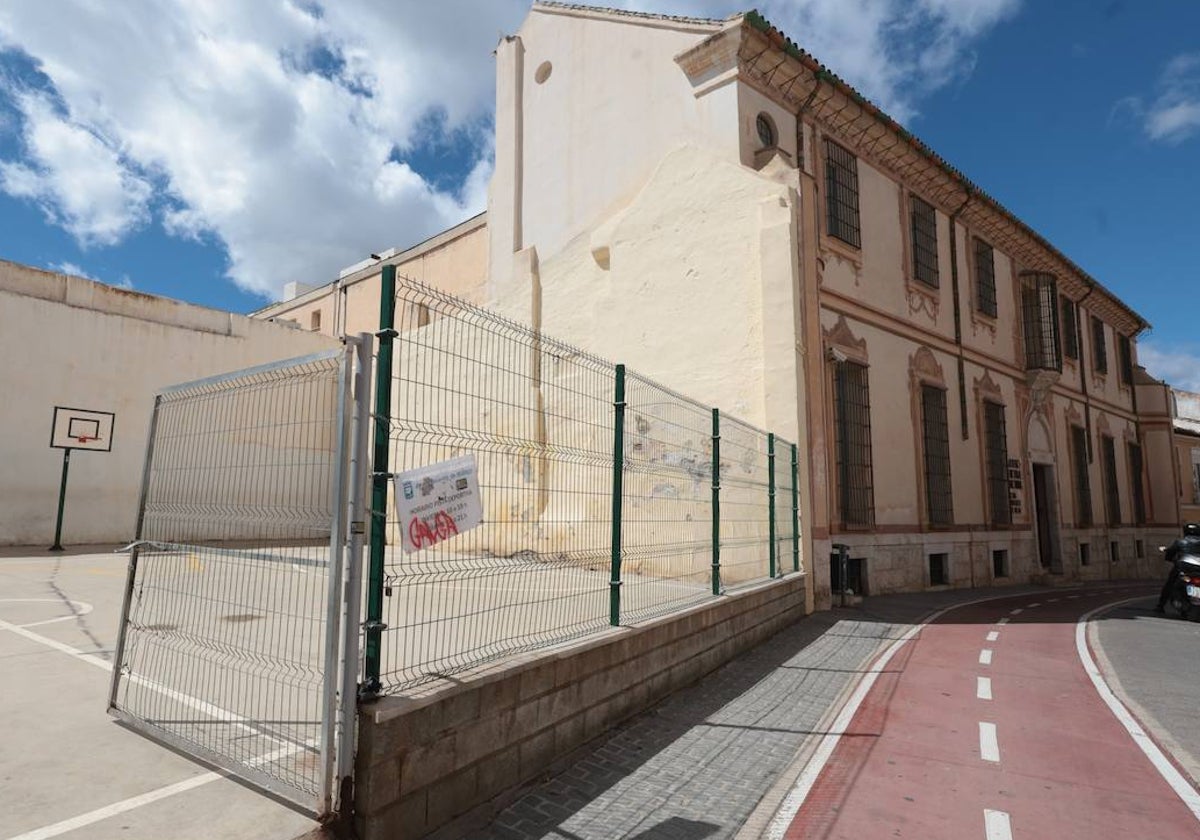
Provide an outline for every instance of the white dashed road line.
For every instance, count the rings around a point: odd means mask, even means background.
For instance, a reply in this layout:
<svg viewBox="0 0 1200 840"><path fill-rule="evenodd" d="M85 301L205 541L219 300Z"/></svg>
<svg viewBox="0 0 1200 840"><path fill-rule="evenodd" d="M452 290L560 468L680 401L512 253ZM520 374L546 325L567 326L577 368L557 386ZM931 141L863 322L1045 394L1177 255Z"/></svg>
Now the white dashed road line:
<svg viewBox="0 0 1200 840"><path fill-rule="evenodd" d="M992 693L991 679L987 677L977 677L977 698L984 700L993 700Z"/></svg>
<svg viewBox="0 0 1200 840"><path fill-rule="evenodd" d="M1032 609L1037 607L1041 605L1040 602L1034 602L1029 604L1028 604L1026 608Z"/></svg>
<svg viewBox="0 0 1200 840"><path fill-rule="evenodd" d="M986 840L1012 840L1010 820L1008 813L1000 811L985 809L984 813Z"/></svg>
<svg viewBox="0 0 1200 840"><path fill-rule="evenodd" d="M1001 617L997 622L998 625L1005 625L1009 623L1010 619L1007 617Z"/></svg>
<svg viewBox="0 0 1200 840"><path fill-rule="evenodd" d="M993 650L984 648L986 649L981 650L979 657L979 664L984 665L990 665L992 661Z"/></svg>
<svg viewBox="0 0 1200 840"><path fill-rule="evenodd" d="M989 722L979 722L980 754L983 760L998 763L1000 759L996 725Z"/></svg>
<svg viewBox="0 0 1200 840"><path fill-rule="evenodd" d="M1018 615L1024 611L1024 608L1016 608L1010 611L1010 615Z"/></svg>
<svg viewBox="0 0 1200 840"><path fill-rule="evenodd" d="M987 633L986 641L993 642L998 640L998 631L991 631Z"/></svg>

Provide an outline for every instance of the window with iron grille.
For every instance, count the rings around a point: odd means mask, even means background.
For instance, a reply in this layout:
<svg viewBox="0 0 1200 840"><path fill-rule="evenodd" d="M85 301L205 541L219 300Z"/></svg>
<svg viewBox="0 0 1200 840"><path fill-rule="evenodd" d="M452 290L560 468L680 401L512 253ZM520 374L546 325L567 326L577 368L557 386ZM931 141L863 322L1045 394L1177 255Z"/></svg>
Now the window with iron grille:
<svg viewBox="0 0 1200 840"><path fill-rule="evenodd" d="M1079 335L1076 303L1065 295L1060 296L1061 306L1060 310L1063 341L1063 349L1065 357L1074 360L1079 360Z"/></svg>
<svg viewBox="0 0 1200 840"><path fill-rule="evenodd" d="M1104 434L1102 438L1102 450L1107 524L1112 525L1121 525L1121 516L1117 476L1115 441L1113 437Z"/></svg>
<svg viewBox="0 0 1200 840"><path fill-rule="evenodd" d="M937 246L936 212L933 206L916 196L910 196L910 217L913 270L914 277L919 281L935 288L939 285Z"/></svg>
<svg viewBox="0 0 1200 840"><path fill-rule="evenodd" d="M1093 340L1094 370L1098 373L1107 373L1108 369L1105 336L1105 324L1099 317L1092 315L1091 320Z"/></svg>
<svg viewBox="0 0 1200 840"><path fill-rule="evenodd" d="M953 525L953 496L952 491L946 393L944 389L923 384L921 391L924 471L928 521L931 526Z"/></svg>
<svg viewBox="0 0 1200 840"><path fill-rule="evenodd" d="M1141 445L1131 442L1127 444L1129 465L1131 479L1130 481L1135 525L1144 525L1146 521L1146 514L1143 478L1143 459Z"/></svg>
<svg viewBox="0 0 1200 840"><path fill-rule="evenodd" d="M1076 522L1077 527L1091 527L1093 523L1088 464L1087 437L1085 429L1080 426L1071 426L1071 455L1074 467L1075 478Z"/></svg>
<svg viewBox="0 0 1200 840"><path fill-rule="evenodd" d="M1128 385L1133 383L1133 373L1132 350L1130 338L1124 335L1118 335L1117 339L1119 355L1119 373L1121 383Z"/></svg>
<svg viewBox="0 0 1200 840"><path fill-rule="evenodd" d="M992 246L980 239L975 237L974 244L974 251L976 275L977 308L982 313L995 318L997 314L997 304L994 262L994 252Z"/></svg>
<svg viewBox="0 0 1200 840"><path fill-rule="evenodd" d="M988 401L984 403L986 474L988 489L990 515L990 522L993 526L1011 524L1011 514L1008 491L1006 426L1004 405Z"/></svg>
<svg viewBox="0 0 1200 840"><path fill-rule="evenodd" d="M1022 294L1026 363L1027 370L1042 370L1061 371L1062 367L1058 329L1058 299L1056 279L1052 274L1033 273L1022 276Z"/></svg>
<svg viewBox="0 0 1200 840"><path fill-rule="evenodd" d="M868 381L868 368L864 365L848 361L835 364L835 407L837 458L841 520L844 526L870 526L873 522L873 478Z"/></svg>
<svg viewBox="0 0 1200 840"><path fill-rule="evenodd" d="M829 235L857 248L861 246L857 161L854 155L844 148L831 140L825 139L825 150L827 229Z"/></svg>

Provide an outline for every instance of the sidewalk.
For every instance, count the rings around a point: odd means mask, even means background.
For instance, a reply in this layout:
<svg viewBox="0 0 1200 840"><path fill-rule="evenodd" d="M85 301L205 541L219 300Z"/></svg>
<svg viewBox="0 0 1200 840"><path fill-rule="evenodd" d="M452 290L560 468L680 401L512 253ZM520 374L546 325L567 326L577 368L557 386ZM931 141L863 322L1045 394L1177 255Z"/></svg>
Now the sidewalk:
<svg viewBox="0 0 1200 840"><path fill-rule="evenodd" d="M960 590L873 597L860 606L815 613L551 768L539 785L525 791L484 827L466 835L471 840L610 840L695 840L758 836L802 766L807 755L864 670L884 645L938 609L981 598L1047 591L1048 587Z"/></svg>

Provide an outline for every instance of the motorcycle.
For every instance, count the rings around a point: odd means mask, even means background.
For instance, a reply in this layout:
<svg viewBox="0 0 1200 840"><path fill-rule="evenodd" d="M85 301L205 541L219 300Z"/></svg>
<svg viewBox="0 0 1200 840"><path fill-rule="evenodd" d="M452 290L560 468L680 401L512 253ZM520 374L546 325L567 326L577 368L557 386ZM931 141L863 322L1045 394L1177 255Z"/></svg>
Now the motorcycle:
<svg viewBox="0 0 1200 840"><path fill-rule="evenodd" d="M1200 556L1193 554L1180 554L1175 559L1176 578L1168 602L1184 620L1192 616L1200 617ZM1166 546L1159 546L1159 552L1166 552Z"/></svg>

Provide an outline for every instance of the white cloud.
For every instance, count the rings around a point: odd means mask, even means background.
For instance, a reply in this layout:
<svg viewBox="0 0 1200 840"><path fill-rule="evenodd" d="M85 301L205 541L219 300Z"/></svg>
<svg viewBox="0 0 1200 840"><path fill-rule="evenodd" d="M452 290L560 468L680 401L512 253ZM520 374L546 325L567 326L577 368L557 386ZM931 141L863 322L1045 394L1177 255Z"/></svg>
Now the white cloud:
<svg viewBox="0 0 1200 840"><path fill-rule="evenodd" d="M1138 347L1138 361L1151 375L1163 380L1175 388L1193 392L1200 392L1200 347L1176 347L1169 349L1161 348L1151 341L1140 341Z"/></svg>
<svg viewBox="0 0 1200 840"><path fill-rule="evenodd" d="M1141 121L1143 129L1149 139L1170 144L1177 144L1200 132L1200 53L1185 53L1174 57L1166 63L1156 86L1156 96L1148 103L1140 95L1121 98L1114 107L1114 113L1128 111Z"/></svg>
<svg viewBox="0 0 1200 840"><path fill-rule="evenodd" d="M48 267L53 271L72 276L86 279L123 289L132 290L134 286L131 280L126 274L118 281L112 283L90 273L79 265L68 261L60 263L53 263Z"/></svg>
<svg viewBox="0 0 1200 840"><path fill-rule="evenodd" d="M0 94L16 102L23 118L24 159L0 161L0 189L38 203L52 219L88 245L112 244L153 218L172 235L218 239L229 255L228 275L243 288L274 297L288 277L320 282L374 250L409 244L483 209L491 166L489 130L495 80L492 50L502 34L515 31L528 10L527 0L490 0L464 13L458 2L396 4L388 0L343 0L327 3L164 0L97 4L78 0L68 3L0 4L0 47L26 52L53 86L52 98L0 79ZM971 72L975 42L1018 8L1017 0L764 0L766 16L899 119L910 118L925 95ZM415 148L466 138L478 148L453 187L435 186L403 161ZM627 8L724 17L742 9L734 0L626 0Z"/></svg>

